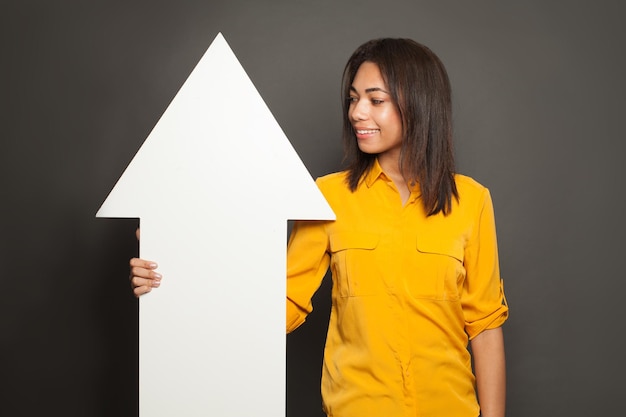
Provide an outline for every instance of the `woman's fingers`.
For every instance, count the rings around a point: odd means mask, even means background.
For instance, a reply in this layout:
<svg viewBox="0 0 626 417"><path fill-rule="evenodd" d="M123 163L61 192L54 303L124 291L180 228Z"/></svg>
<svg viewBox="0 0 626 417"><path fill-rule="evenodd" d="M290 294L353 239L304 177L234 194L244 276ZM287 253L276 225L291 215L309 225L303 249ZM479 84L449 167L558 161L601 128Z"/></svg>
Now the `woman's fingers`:
<svg viewBox="0 0 626 417"><path fill-rule="evenodd" d="M159 266L155 262L133 257L130 261L130 276L129 276L134 295L138 297L150 292L154 288L159 288L162 276L154 270ZM140 230L139 226L136 230L136 237L138 241L140 238Z"/></svg>
<svg viewBox="0 0 626 417"><path fill-rule="evenodd" d="M155 270L158 266L156 262L151 261L138 258L133 258L130 260L130 264L131 268L142 268L150 270Z"/></svg>
<svg viewBox="0 0 626 417"><path fill-rule="evenodd" d="M137 277L135 276L136 277L132 277L131 282L133 287L141 287L158 288L160 285L160 280L153 279L149 279Z"/></svg>
<svg viewBox="0 0 626 417"><path fill-rule="evenodd" d="M141 259L139 258L131 258L130 263L131 277L137 276L143 278L156 279L161 280L161 275L154 270L159 266L155 262Z"/></svg>
<svg viewBox="0 0 626 417"><path fill-rule="evenodd" d="M148 293L154 288L158 288L160 284L160 281L153 280L134 277L131 281L131 286L132 284L134 294L138 297L144 294Z"/></svg>
<svg viewBox="0 0 626 417"><path fill-rule="evenodd" d="M130 261L130 278L131 286L136 297L138 297L149 292L154 288L159 288L162 277L161 275L154 270L159 266L155 262L141 259L139 258L132 258Z"/></svg>

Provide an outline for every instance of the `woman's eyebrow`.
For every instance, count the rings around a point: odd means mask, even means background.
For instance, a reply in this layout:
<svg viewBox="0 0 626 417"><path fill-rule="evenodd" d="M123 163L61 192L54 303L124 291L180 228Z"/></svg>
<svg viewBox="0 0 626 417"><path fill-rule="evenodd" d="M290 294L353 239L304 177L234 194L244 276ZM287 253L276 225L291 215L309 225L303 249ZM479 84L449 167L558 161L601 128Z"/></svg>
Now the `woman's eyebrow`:
<svg viewBox="0 0 626 417"><path fill-rule="evenodd" d="M380 92L382 92L386 94L390 94L390 93L382 88L378 87L373 87L365 89L365 93ZM352 86L350 87L350 91L357 92L356 88Z"/></svg>

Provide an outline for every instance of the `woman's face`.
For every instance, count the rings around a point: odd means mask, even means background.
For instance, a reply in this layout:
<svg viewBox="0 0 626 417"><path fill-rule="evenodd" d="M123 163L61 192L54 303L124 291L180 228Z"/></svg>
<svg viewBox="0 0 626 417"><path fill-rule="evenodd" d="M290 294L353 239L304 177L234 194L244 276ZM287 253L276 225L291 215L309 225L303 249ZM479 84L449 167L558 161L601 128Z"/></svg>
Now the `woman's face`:
<svg viewBox="0 0 626 417"><path fill-rule="evenodd" d="M364 62L358 69L350 89L350 93L348 115L352 124L360 150L369 154L378 154L379 160L391 158L396 162L399 157L402 140L402 124L400 115L396 105L391 96L377 65L371 62Z"/></svg>

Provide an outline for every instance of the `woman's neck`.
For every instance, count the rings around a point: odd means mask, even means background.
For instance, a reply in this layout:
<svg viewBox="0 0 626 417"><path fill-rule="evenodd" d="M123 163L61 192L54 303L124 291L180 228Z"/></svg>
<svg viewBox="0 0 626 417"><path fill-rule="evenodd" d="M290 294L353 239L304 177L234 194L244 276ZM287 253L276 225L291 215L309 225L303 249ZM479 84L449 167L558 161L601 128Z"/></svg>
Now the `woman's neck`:
<svg viewBox="0 0 626 417"><path fill-rule="evenodd" d="M393 182L399 192L403 206L407 202L410 195L410 190L406 180L400 169L399 157L391 157L391 155L384 154L379 156L378 161L383 171Z"/></svg>

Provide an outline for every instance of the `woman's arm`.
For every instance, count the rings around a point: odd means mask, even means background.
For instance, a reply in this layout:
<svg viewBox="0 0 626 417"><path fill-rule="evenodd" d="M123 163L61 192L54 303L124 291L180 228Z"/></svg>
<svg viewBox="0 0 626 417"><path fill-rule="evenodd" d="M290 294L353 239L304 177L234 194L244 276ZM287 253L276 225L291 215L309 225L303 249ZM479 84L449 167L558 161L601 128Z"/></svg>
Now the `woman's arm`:
<svg viewBox="0 0 626 417"><path fill-rule="evenodd" d="M502 328L497 328L485 330L471 340L471 348L473 356L479 402L481 409L481 417L505 417L505 411L506 383L504 342Z"/></svg>

